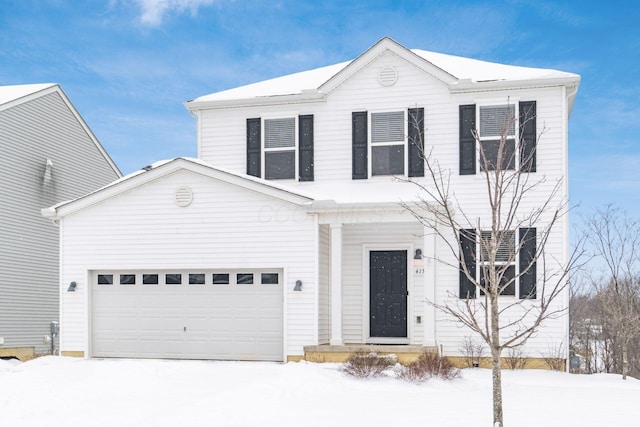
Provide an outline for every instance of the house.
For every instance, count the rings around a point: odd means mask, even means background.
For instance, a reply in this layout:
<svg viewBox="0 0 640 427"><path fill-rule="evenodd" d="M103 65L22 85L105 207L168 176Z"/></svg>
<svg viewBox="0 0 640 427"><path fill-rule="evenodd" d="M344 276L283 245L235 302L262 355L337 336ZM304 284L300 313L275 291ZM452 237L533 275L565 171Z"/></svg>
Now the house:
<svg viewBox="0 0 640 427"><path fill-rule="evenodd" d="M63 292L61 301L62 353L80 356L263 360L333 360L367 343L395 353L437 348L447 355L461 356L460 347L470 333L429 304L457 295L462 285L456 259L430 229L400 205L424 198L415 182L427 183L422 144L451 174L451 183L466 215L480 218L487 215L475 139L468 140L478 115L535 110L537 127L546 131L534 151L529 173L548 179L523 201L523 210L545 200L554 181L567 177L567 123L580 76L559 71L502 65L407 48L386 37L352 61L303 72L199 97L186 103L197 124L197 159L181 158L160 162L77 200L49 208L42 213L60 224L62 286L75 281L75 292ZM543 332L531 340L526 350L532 359L553 345L567 345L568 323L565 316L548 321ZM563 219L550 238L549 255L563 264L567 259L567 222ZM503 298L517 299L535 290L535 278ZM568 195L565 183L556 195L560 200ZM568 305L567 294L558 303Z"/></svg>
<svg viewBox="0 0 640 427"><path fill-rule="evenodd" d="M121 177L120 172L74 107L60 86L56 84L29 84L10 86L0 86L0 194L3 198L0 213L0 345L0 356L28 357L34 354L50 353L53 348L51 322L58 322L59 306L59 229L42 217L39 210L55 203L76 198Z"/></svg>

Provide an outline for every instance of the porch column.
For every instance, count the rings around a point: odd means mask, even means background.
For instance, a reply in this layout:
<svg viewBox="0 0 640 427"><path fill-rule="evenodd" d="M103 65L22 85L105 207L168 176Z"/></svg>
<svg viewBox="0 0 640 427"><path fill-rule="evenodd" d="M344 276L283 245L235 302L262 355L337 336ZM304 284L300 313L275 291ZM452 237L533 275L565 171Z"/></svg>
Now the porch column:
<svg viewBox="0 0 640 427"><path fill-rule="evenodd" d="M342 223L330 224L331 274L331 330L330 345L343 345L342 330L342 239Z"/></svg>
<svg viewBox="0 0 640 427"><path fill-rule="evenodd" d="M436 309L430 304L435 302L436 294L435 289L438 279L437 247L436 231L428 227L424 227L424 267L425 271L424 275L425 297L425 317L423 345L433 347L437 346L436 337Z"/></svg>

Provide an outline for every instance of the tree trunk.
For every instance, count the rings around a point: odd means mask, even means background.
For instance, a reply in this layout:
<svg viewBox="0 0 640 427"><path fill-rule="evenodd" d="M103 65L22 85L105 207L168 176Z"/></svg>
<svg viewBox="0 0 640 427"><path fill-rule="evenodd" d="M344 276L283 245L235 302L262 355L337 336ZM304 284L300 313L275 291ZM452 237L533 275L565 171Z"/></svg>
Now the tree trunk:
<svg viewBox="0 0 640 427"><path fill-rule="evenodd" d="M503 408L502 393L501 374L500 357L501 353L500 349L499 326L499 310L497 296L491 299L491 325L492 343L491 347L492 361L492 373L493 395L493 427L503 427ZM497 292L493 290L491 292Z"/></svg>
<svg viewBox="0 0 640 427"><path fill-rule="evenodd" d="M622 348L622 380L626 380L628 369L628 343L626 339L623 339Z"/></svg>

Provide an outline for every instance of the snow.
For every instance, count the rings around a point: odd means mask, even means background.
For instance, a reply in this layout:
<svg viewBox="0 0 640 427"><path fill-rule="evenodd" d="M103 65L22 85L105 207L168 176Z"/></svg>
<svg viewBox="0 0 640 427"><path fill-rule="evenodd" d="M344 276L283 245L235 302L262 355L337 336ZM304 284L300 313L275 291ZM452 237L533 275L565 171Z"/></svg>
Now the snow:
<svg viewBox="0 0 640 427"><path fill-rule="evenodd" d="M56 84L50 83L46 83L44 84L32 84L20 85L0 86L0 105L4 104L29 95L40 91L48 88Z"/></svg>
<svg viewBox="0 0 640 427"><path fill-rule="evenodd" d="M561 78L579 78L576 74L550 69L516 66L489 62L412 48L413 53L458 79L463 80L468 79L475 82L498 81L514 81ZM349 65L353 61L347 61L341 63L283 76L238 87L198 97L190 102L195 103L203 102L239 100L266 97L299 94L306 90L316 90Z"/></svg>
<svg viewBox="0 0 640 427"><path fill-rule="evenodd" d="M95 426L306 426L310 427L343 426L484 426L491 425L491 377L489 369L463 370L461 378L452 381L432 380L418 385L404 382L391 377L365 380L345 376L337 364L187 361L108 359L83 359L49 356L18 364L0 361L0 384L4 385L0 399L0 423L9 426ZM504 371L505 425L518 427L561 426L599 427L604 426L637 426L640 418L640 381L633 379L622 381L618 375L576 375L546 371L527 370L523 371Z"/></svg>

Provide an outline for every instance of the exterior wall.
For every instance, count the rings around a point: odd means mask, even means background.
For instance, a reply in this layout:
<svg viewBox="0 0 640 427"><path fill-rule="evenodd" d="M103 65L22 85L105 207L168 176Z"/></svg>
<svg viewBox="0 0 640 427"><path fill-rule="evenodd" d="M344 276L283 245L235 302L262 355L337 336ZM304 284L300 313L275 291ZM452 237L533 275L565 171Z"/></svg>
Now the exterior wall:
<svg viewBox="0 0 640 427"><path fill-rule="evenodd" d="M423 230L422 226L416 223L375 223L371 224L348 224L343 227L343 335L344 343L365 343L369 333L368 291L369 287L365 265L368 248L379 250L395 249L397 244L409 247L408 260L410 267L415 249L422 249L423 243L421 236ZM422 344L424 322L419 324L415 321L418 315L424 318L424 275L413 274L407 278L410 295L408 301L408 331L410 344Z"/></svg>
<svg viewBox="0 0 640 427"><path fill-rule="evenodd" d="M303 213L299 207L270 197L185 170L181 170L62 218L61 222L62 266L62 283L77 281L77 292L62 294L61 347L62 351L81 351L90 356L88 346L90 329L88 311L91 296L88 292L89 272L93 270L187 269L284 268L285 334L285 355L302 355L302 345L316 344L316 271L315 226L314 218ZM174 198L176 190L187 185L193 192L193 202L185 208L177 206ZM293 292L296 279L303 282L303 292Z"/></svg>
<svg viewBox="0 0 640 427"><path fill-rule="evenodd" d="M554 208L567 199L567 140L565 92L562 87L481 91L465 93L451 93L448 88L427 73L404 61L391 52L386 52L375 59L338 87L321 102L210 110L202 110L199 126L199 151L203 160L212 164L244 173L246 169L246 118L264 116L314 114L314 158L315 182L280 182L304 190L312 190L325 183L351 181L352 152L351 141L351 113L355 111L385 111L421 107L425 110L425 147L445 170L451 172L451 186L460 205L458 211L463 212L474 224L476 218L481 218L481 224L486 224L490 217L483 174L459 176L459 106L467 103L537 101L537 132L541 134L537 148L537 172L529 174L529 179L541 182L521 203L521 212L527 212L544 204L558 181L564 182L549 205ZM362 292L361 244L369 239L378 239L382 242L400 240L397 235L379 235L377 230L349 225L344 227L344 314L343 329L345 341L361 342L363 333ZM458 292L458 270L449 266L457 264L455 256L441 240L435 247L436 266L435 299L440 303ZM526 348L529 357L535 357L555 346L567 346L568 329L566 318L549 320ZM438 312L436 316L436 342L449 354L458 354L463 339L472 334ZM567 220L562 218L556 225L546 245L546 259L565 263L567 259ZM392 65L399 73L398 83L388 88L378 83L378 70ZM375 183L388 182L393 178L377 177L366 181L372 187ZM419 343L422 339L421 326L415 325L413 340ZM535 226L542 229L549 220L549 215L543 215ZM545 265L538 265L538 286L540 290ZM568 294L555 301L560 308L568 305ZM413 321L425 303L413 304ZM407 238L419 248L420 238ZM556 267L550 260L546 274ZM428 178L416 180L428 184ZM424 235L423 230L418 230L416 236Z"/></svg>
<svg viewBox="0 0 640 427"><path fill-rule="evenodd" d="M118 178L120 174L113 169L57 91L45 95L0 111L0 192L3 202L0 211L0 335L4 340L0 348L32 347L35 353L51 352L51 344L44 341L45 335L50 335L50 322L59 320L59 258L58 227L40 215L40 209L83 195ZM46 159L52 160L51 179L45 179Z"/></svg>

